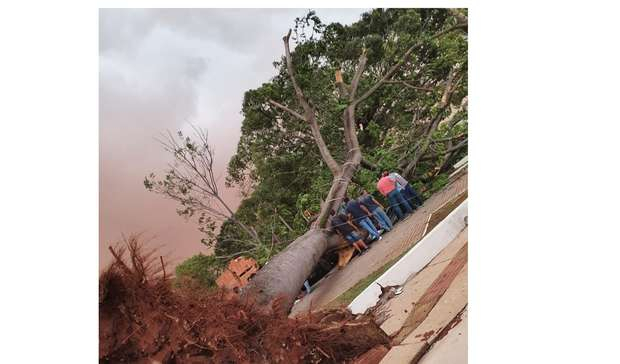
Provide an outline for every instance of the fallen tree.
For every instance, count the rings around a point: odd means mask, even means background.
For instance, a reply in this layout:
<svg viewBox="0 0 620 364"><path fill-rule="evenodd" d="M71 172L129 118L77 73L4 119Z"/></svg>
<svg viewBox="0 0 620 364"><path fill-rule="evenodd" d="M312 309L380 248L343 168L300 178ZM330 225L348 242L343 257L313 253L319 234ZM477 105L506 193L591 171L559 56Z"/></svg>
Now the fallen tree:
<svg viewBox="0 0 620 364"><path fill-rule="evenodd" d="M361 96L357 96L358 87L367 61L366 51L362 50L350 85L343 85L342 79L337 72L336 79L341 91L341 95L348 103L342 115L344 139L347 149L345 161L340 164L334 159L321 134L317 120L319 113L305 94L297 82L289 46L290 31L283 38L287 73L293 85L296 98L304 112L296 111L274 100L268 100L271 105L307 123L323 160L333 175L332 183L328 193L322 203L318 218L313 222L311 229L291 243L288 247L270 260L257 274L243 292L246 297L252 297L265 308L272 309L274 300L280 303L276 306L288 312L303 283L328 247L328 240L332 234L326 227L327 219L331 210L338 206L345 196L349 183L362 162L362 152L357 138L356 125L356 107L391 79L417 48L423 44L422 40L407 49L400 60L385 72L382 77L365 91ZM431 40L455 30L466 28L467 24L459 22L455 25L434 35ZM446 83L446 95L450 92L451 81Z"/></svg>

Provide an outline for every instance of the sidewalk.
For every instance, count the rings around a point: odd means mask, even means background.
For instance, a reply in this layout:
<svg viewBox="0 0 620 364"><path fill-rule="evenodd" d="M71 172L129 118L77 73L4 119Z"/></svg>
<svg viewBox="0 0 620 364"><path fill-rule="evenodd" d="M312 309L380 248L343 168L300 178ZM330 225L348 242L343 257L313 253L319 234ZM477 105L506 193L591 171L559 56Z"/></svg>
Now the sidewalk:
<svg viewBox="0 0 620 364"><path fill-rule="evenodd" d="M431 261L429 265L412 277L403 287L403 292L388 302L381 309L387 313L388 317L381 327L392 339L392 347L382 360L381 364L414 363L422 362L431 363L467 363L467 347L466 324L468 297L467 292L467 227L462 232Z"/></svg>
<svg viewBox="0 0 620 364"><path fill-rule="evenodd" d="M362 280L405 252L422 238L426 223L430 214L445 203L467 190L467 172L449 185L426 200L423 206L405 220L397 224L391 232L385 234L382 240L375 242L367 254L355 258L345 267L341 271L333 270L313 287L313 291L294 306L291 312L291 316L310 310L320 309L328 304Z"/></svg>

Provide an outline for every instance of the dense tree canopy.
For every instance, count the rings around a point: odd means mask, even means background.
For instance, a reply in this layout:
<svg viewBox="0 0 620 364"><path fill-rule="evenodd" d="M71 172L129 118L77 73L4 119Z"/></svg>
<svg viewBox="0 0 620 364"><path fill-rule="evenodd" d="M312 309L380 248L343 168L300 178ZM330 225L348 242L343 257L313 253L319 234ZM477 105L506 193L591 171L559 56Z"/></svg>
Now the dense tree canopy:
<svg viewBox="0 0 620 364"><path fill-rule="evenodd" d="M365 49L368 59L366 68L360 82L358 95L373 85L413 44L422 43L395 76L357 107L358 137L365 162L354 177L349 193L356 195L363 186L372 192L379 171L384 169L401 171L416 186L429 192L442 186L448 166L467 151L467 34L463 30L436 35L455 25L466 12L462 10L457 14L446 9L376 9L362 15L361 20L347 27L337 23L325 24L311 11L306 17L296 19L293 35L296 45L292 55L299 84L320 114L318 121L321 133L336 160L343 161L346 153L342 130L342 112L347 104L341 96L347 91L338 88L335 75L340 69L344 84L351 82L360 53ZM311 218L318 212L332 181L332 175L323 161L307 124L270 104L268 100L274 100L294 110L301 110L282 59L273 63L278 74L258 88L246 91L242 107L244 117L241 136L236 153L229 162L227 183L245 190L245 197L236 213L237 218L250 226L254 226L265 246L261 249L243 243L244 233L233 223L225 222L216 241L216 254L223 256L248 254L263 262L307 230Z"/></svg>

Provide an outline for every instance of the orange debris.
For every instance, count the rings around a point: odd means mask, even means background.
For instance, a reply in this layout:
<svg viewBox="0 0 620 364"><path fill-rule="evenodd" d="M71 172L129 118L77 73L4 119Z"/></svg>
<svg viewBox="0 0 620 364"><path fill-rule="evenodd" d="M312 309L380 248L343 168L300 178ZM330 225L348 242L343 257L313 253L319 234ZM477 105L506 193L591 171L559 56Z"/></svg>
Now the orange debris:
<svg viewBox="0 0 620 364"><path fill-rule="evenodd" d="M216 283L218 287L236 291L247 284L249 280L259 269L257 262L253 258L237 257L229 262L228 266L221 275L217 278Z"/></svg>

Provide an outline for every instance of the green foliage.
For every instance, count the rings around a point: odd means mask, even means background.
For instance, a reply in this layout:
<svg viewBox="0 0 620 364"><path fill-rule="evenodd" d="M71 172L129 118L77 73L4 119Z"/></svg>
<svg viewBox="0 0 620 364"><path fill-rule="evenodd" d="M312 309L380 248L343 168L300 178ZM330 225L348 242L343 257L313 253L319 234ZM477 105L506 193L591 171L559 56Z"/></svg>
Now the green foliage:
<svg viewBox="0 0 620 364"><path fill-rule="evenodd" d="M175 269L176 277L179 279L190 278L206 288L212 288L216 287L216 280L223 268L222 261L211 255L198 254L191 257L180 264Z"/></svg>
<svg viewBox="0 0 620 364"><path fill-rule="evenodd" d="M363 47L367 52L367 65L359 86L358 95L368 89L393 65L401 59L408 48L419 42L423 44L393 79L406 81L410 86L399 83L386 84L357 107L358 137L364 158L384 169L400 171L415 156L416 146L428 125L423 123L435 116L444 117L451 110L437 108L451 67L459 64L462 80L452 96L451 103L456 106L467 93L467 36L459 31L431 41L432 36L457 23L446 9L376 9L361 15L361 20L348 26L337 23L325 24L311 11L304 17L294 19L293 40L297 43L292 56L298 82L319 113L318 120L322 135L333 156L341 162L346 156L342 127L342 113L349 103L338 95L334 77L335 70L341 69L345 83L350 83ZM216 254L226 256L246 254L263 263L308 229L310 217L320 211L320 204L329 190L333 177L322 161L309 128L305 122L275 108L267 102L272 99L294 110L300 110L283 58L274 62L276 73L273 78L256 89L245 92L242 108L244 119L236 153L229 162L227 184L248 191L234 217L255 228L263 243L262 249L255 249L243 239L237 226L228 221L223 224L216 242ZM428 153L439 155L420 162L413 176L406 176L418 188L435 191L447 183L446 174L435 172L448 145L444 142L431 142ZM355 196L364 188L379 197L374 188L380 171L360 169L349 187L349 194ZM441 140L461 135L454 143L467 137L466 111L456 116L461 122L455 126L440 128L431 137ZM451 159L467 153L465 148Z"/></svg>
<svg viewBox="0 0 620 364"><path fill-rule="evenodd" d="M430 197L431 194L437 191L438 191L447 185L448 181L448 175L446 174L440 174L434 179L433 180L430 187L427 191L427 197Z"/></svg>

